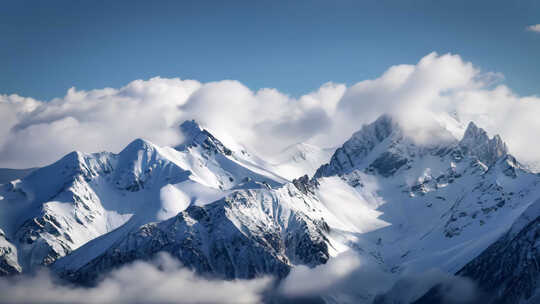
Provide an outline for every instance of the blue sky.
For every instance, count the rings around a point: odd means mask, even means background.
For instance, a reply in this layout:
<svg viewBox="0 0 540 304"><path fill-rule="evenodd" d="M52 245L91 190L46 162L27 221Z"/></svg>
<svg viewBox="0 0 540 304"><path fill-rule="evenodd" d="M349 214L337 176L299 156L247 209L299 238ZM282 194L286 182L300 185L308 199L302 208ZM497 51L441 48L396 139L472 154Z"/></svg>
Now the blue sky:
<svg viewBox="0 0 540 304"><path fill-rule="evenodd" d="M122 86L135 79L148 79L155 76L195 79L203 82L226 79L236 79L253 89L271 87L295 96L314 90L327 81L352 84L365 79L377 77L391 65L406 63L413 64L430 52L459 54L464 60L472 62L483 70L503 73L508 86L521 95L540 94L540 33L524 30L527 26L540 23L540 1L317 1L23 1L4 1L0 9L0 94L17 94L44 100L65 95L67 88L89 89Z"/></svg>

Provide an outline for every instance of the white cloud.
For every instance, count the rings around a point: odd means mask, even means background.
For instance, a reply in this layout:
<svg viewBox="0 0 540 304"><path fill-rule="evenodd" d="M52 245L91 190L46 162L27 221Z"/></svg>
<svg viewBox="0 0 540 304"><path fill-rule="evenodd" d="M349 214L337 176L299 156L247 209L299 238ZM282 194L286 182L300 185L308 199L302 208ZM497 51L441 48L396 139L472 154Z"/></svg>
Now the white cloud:
<svg viewBox="0 0 540 304"><path fill-rule="evenodd" d="M527 30L535 32L540 33L540 24L535 24L537 25L533 25L527 26Z"/></svg>
<svg viewBox="0 0 540 304"><path fill-rule="evenodd" d="M379 265L370 259L361 257L352 251L347 251L329 260L327 264L321 265L311 269L304 266L296 266L281 284L278 291L284 296L289 298L330 297L339 297L339 303L369 303L374 296L385 291L390 288L393 281L392 275L386 272L382 271Z"/></svg>
<svg viewBox="0 0 540 304"><path fill-rule="evenodd" d="M421 297L433 287L439 286L439 296L442 303L473 303L480 295L474 283L469 279L452 275L433 268L420 273L405 270L402 274L393 273L388 270L384 270L382 266L371 257L358 255L351 251L347 251L328 261L328 263L311 269L304 266L297 266L291 272L279 285L278 291L284 298L292 300L322 298L331 303L376 303L380 304L395 303L412 303Z"/></svg>
<svg viewBox="0 0 540 304"><path fill-rule="evenodd" d="M118 152L133 138L142 137L161 145L176 145L181 139L177 126L185 119L197 119L228 144L235 141L268 157L292 144L303 141L326 147L340 145L364 124L370 122L383 113L392 113L402 122L409 134L420 141L444 138L450 134L440 132L440 121L455 113L464 125L473 120L492 134L499 133L508 144L512 153L522 160L532 162L540 160L540 144L536 144L535 131L540 129L540 98L535 96L521 97L502 84L503 76L492 72L483 72L457 55L430 53L416 64L392 66L378 78L362 81L347 88L344 84L327 83L314 92L295 98L274 89L251 90L238 81L229 80L207 83L190 80L155 78L146 81L137 80L119 89L108 88L88 91L70 89L64 97L45 102L13 95L0 95L0 167L26 167L43 165L54 161L72 150L91 152L103 150Z"/></svg>
<svg viewBox="0 0 540 304"><path fill-rule="evenodd" d="M421 59L416 65L402 65L391 67L380 78L359 82L348 89L338 106L341 119L334 119L336 126L333 134L350 133L359 127L353 121L365 123L373 120L382 113L392 113L399 119L411 136L423 141L429 138L438 130L441 119L445 118L454 113L464 125L473 120L491 134L500 134L510 147L510 151L523 161L534 162L540 160L540 145L535 143L534 135L540 128L540 120L536 119L540 112L540 98L535 96L521 97L514 93L507 87L498 83L503 79L502 75L495 73L484 73L470 63L462 60L459 56L450 54L442 55L432 53Z"/></svg>
<svg viewBox="0 0 540 304"><path fill-rule="evenodd" d="M331 122L331 116L335 110L335 106L345 91L345 85L328 83L322 86L319 90L296 99L290 97L274 89L262 89L256 92L250 90L242 84L236 81L219 81L205 84L189 98L181 108L183 117L187 119L194 118L210 129L221 139L232 137L236 141L256 150L268 154L275 153L289 145L306 140L318 133L326 130Z"/></svg>
<svg viewBox="0 0 540 304"><path fill-rule="evenodd" d="M153 78L147 81L137 80L120 89L106 89L87 91L70 89L64 97L45 102L13 95L0 95L1 118L0 123L0 167L24 167L39 166L51 163L70 151L94 152L103 150L118 152L133 139L141 137L160 145L176 145L182 140L177 126L184 120L195 119L213 131L221 139L231 138L257 150L273 153L291 144L305 140L326 128L330 120L327 113L332 112L345 89L344 85L327 83L315 92L303 96L299 99L294 99L274 89L264 89L254 92L237 81L222 81L202 84L196 81L175 79Z"/></svg>
<svg viewBox="0 0 540 304"><path fill-rule="evenodd" d="M138 261L114 271L96 286L91 288L77 287L56 282L47 272L41 272L34 276L22 276L0 279L0 303L75 303L79 304L94 303L185 303L261 303L262 294L271 284L271 278L264 278L249 280L228 281L204 279L196 275L191 271L181 267L178 261L165 254L161 254L153 262L146 262Z"/></svg>
<svg viewBox="0 0 540 304"><path fill-rule="evenodd" d="M56 160L68 152L75 150L94 152L103 150L118 151L135 138L143 137L162 145L174 144L180 140L180 135L177 129L180 113L177 108L202 84L195 81L174 79L153 78L147 81L136 80L121 89L106 89L87 91L79 91L73 88L68 91L65 97L46 102L37 101L30 98L22 98L16 95L0 95L1 114L9 118L0 120L1 137L0 142L0 167L26 167L43 165Z"/></svg>
<svg viewBox="0 0 540 304"><path fill-rule="evenodd" d="M450 275L434 269L421 273L394 274L384 270L372 257L358 255L352 251L347 251L314 268L303 266L296 266L284 280L278 283L271 277L264 277L248 280L233 280L229 281L198 276L194 272L183 267L176 259L165 253L158 254L153 261L136 261L109 273L93 287L77 286L61 281L45 269L36 273L10 277L0 278L0 303L18 304L67 303L81 304L100 303L153 304L180 303L184 304L199 303L221 303L250 304L271 302L282 303L319 303L322 298L333 303L372 303L375 298L378 303L409 303L424 295L430 288L442 284L441 295L444 303L467 303L479 295L474 284L470 280Z"/></svg>

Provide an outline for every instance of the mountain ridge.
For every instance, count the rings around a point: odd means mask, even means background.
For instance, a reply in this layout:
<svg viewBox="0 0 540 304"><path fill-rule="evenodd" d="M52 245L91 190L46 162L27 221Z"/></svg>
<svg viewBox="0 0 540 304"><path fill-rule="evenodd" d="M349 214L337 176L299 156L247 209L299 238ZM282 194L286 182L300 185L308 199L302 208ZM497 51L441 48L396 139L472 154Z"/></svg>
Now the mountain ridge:
<svg viewBox="0 0 540 304"><path fill-rule="evenodd" d="M0 221L0 274L25 272L41 265L49 266L64 277L78 283L91 284L102 274L135 260L149 260L160 251L166 251L190 268L202 274L210 274L227 279L252 278L269 273L283 279L296 265L316 267L346 251L353 251L396 280L405 272L420 272L435 266L448 273L455 273L484 255L510 231L524 229L538 211L533 207L540 198L540 177L521 165L498 135L491 137L473 122L469 123L462 138L433 144L415 142L392 116L384 115L353 134L329 159L311 174L300 175L290 181L273 172L276 167L244 149L232 150L193 120L184 122L180 127L185 136L184 142L174 148L160 147L142 139L135 139L118 154L104 152L91 154L72 152L53 164L36 170L26 177L0 186L0 206L6 210ZM301 162L320 150L298 148L302 154L298 168L308 168ZM282 156L286 162L297 154ZM373 299L375 294L365 294L364 299Z"/></svg>

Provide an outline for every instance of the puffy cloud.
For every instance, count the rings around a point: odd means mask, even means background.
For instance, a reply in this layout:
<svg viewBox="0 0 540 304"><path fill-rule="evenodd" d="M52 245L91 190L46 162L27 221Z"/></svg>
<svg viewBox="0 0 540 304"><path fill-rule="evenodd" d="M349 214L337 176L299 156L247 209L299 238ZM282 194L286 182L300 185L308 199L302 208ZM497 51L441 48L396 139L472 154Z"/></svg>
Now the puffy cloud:
<svg viewBox="0 0 540 304"><path fill-rule="evenodd" d="M0 95L0 167L26 167L43 165L53 161L72 150L91 152L102 150L117 152L134 138L142 137L161 145L176 145L182 140L177 127L184 119L196 119L232 148L238 143L266 157L271 157L289 145L303 141L324 147L340 146L351 134L383 113L390 113L397 117L409 135L420 142L449 139L450 135L441 125L449 126L453 135L459 137L462 131L454 125L464 125L473 120L492 134L499 133L508 144L512 153L525 162L539 162L540 145L535 144L534 134L540 127L540 120L535 118L540 112L540 98L535 96L521 97L502 84L503 75L483 71L456 55L430 53L415 64L392 66L378 78L365 80L348 87L342 84L328 83L311 93L295 98L273 89L251 90L238 81L228 80L206 83L189 80L154 78L146 81L138 79L119 89L108 88L88 91L70 89L64 97L45 102L13 95Z"/></svg>
<svg viewBox="0 0 540 304"><path fill-rule="evenodd" d="M520 97L501 83L503 76L497 73L488 72L484 73L472 64L464 61L457 55L431 53L423 58L415 65L400 65L391 67L379 78L360 82L348 88L338 105L337 115L334 119L333 138L339 139L333 145L343 140L339 134L349 134L358 128L358 122L365 123L373 120L383 113L391 113L400 121L410 136L422 142L448 137L444 127L453 131L455 137L461 137L463 129L456 131L452 123L464 126L470 121L474 121L493 135L500 134L510 147L510 151L521 160L531 163L540 161L540 145L534 144L534 130L540 130L540 120L535 119L540 112L540 98L536 96Z"/></svg>
<svg viewBox="0 0 540 304"><path fill-rule="evenodd" d="M332 303L411 303L432 290L437 291L427 298L439 303L470 303L482 296L470 280L448 274L436 269L431 269L422 273L406 273L398 275L383 269L379 263L367 255L361 256L352 251L347 251L314 268L303 266L296 266L284 280L278 283L271 277L264 277L248 280L235 280L229 281L199 276L184 267L174 258L165 253L161 253L152 261L136 261L111 272L94 286L90 287L77 286L61 281L45 270L32 275L28 274L0 279L0 303L73 303L77 304L96 303L181 303L185 304L196 303L324 303L324 299Z"/></svg>
<svg viewBox="0 0 540 304"><path fill-rule="evenodd" d="M196 90L201 86L199 82L186 80L154 78L147 81L136 80L121 89L106 89L87 91L81 91L71 88L64 97L45 102L13 95L0 95L0 105L2 115L9 117L0 121L1 138L0 143L0 167L26 167L43 165L56 160L66 153L75 150L94 152L102 150L119 151L132 140L138 137L143 137L162 145L176 144L181 138L177 127L180 118L178 108Z"/></svg>
<svg viewBox="0 0 540 304"><path fill-rule="evenodd" d="M228 80L202 84L196 81L175 79L153 78L147 81L137 80L119 89L108 88L88 91L70 89L64 97L45 102L13 95L0 95L0 136L0 167L23 167L40 166L54 161L72 150L91 152L104 150L117 152L133 139L141 137L160 145L175 145L181 141L178 125L185 119L196 119L220 138L231 145L239 142L251 148L271 154L291 144L306 140L329 125L330 118L327 113L333 111L346 86L328 83L324 85L317 91L303 96L299 99L294 99L274 89L264 89L254 92L238 82Z"/></svg>
<svg viewBox="0 0 540 304"><path fill-rule="evenodd" d="M219 81L205 84L187 100L186 104L181 107L183 117L187 119L194 118L208 128L227 144L235 145L231 142L239 142L251 148L268 155L275 153L292 144L307 140L320 132L324 132L330 125L331 117L337 103L345 91L345 86L336 84L328 83L322 86L319 90L296 99L290 97L274 89L261 89L255 93L237 81ZM230 136L233 140L227 140Z"/></svg>
<svg viewBox="0 0 540 304"><path fill-rule="evenodd" d="M526 28L527 30L535 32L540 33L540 24L534 24L536 25L531 25Z"/></svg>
<svg viewBox="0 0 540 304"><path fill-rule="evenodd" d="M347 130L351 134L356 126L350 123L355 119L363 122L375 120L380 114L389 113L398 118L409 134L419 141L431 140L434 136L433 131L438 129L433 120L434 114L448 113L447 104L447 97L457 92L483 86L477 79L479 72L471 63L463 62L459 56L449 54L440 56L435 53L431 53L423 58L415 65L400 65L391 67L379 78L360 82L350 87L338 105L342 119L337 121L344 122L338 126L338 131Z"/></svg>
<svg viewBox="0 0 540 304"><path fill-rule="evenodd" d="M162 254L155 260L151 262L138 261L114 271L96 286L91 288L77 287L60 283L46 272L41 272L34 276L22 276L0 279L0 303L114 303L185 303L261 303L262 294L271 284L271 278L264 278L249 280L228 281L205 279L197 276L193 272L182 267L177 261L166 254Z"/></svg>
<svg viewBox="0 0 540 304"><path fill-rule="evenodd" d="M278 292L287 298L292 299L313 298L340 299L336 302L343 303L370 303L376 294L381 293L390 288L393 281L392 275L383 271L378 264L371 259L362 257L351 251L347 251L331 259L325 264L311 269L304 266L296 266L279 286Z"/></svg>

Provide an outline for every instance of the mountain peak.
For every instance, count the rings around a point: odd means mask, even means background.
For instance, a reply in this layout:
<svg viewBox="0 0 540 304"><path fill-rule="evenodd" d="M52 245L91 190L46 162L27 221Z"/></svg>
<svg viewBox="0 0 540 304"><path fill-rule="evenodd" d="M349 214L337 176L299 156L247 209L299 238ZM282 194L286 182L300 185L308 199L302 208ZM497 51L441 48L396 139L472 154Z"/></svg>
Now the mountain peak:
<svg viewBox="0 0 540 304"><path fill-rule="evenodd" d="M353 136L363 134L361 135L365 136L367 132L379 141L382 141L389 136L395 131L401 129L395 118L388 114L384 114L379 116L375 121L368 125L364 125L360 131L356 132Z"/></svg>
<svg viewBox="0 0 540 304"><path fill-rule="evenodd" d="M336 150L329 163L320 167L315 174L315 177L329 176L349 171L357 167L373 149L388 138L394 136L399 137L402 133L402 129L397 122L391 115L383 114L370 124L363 125L361 129L353 134L351 138L345 142L342 146Z"/></svg>
<svg viewBox="0 0 540 304"><path fill-rule="evenodd" d="M471 120L468 125L464 134L462 141L473 140L479 140L477 139L484 140L488 140L489 138L486 131L483 129L479 127L472 121Z"/></svg>
<svg viewBox="0 0 540 304"><path fill-rule="evenodd" d="M209 132L201 127L195 120L186 120L180 125L180 129L184 136L184 140L183 143L175 147L178 150L183 150L189 147L201 146L205 149L210 151L217 152L227 155L231 155L232 151L223 145L223 143L215 137Z"/></svg>
<svg viewBox="0 0 540 304"><path fill-rule="evenodd" d="M195 137L203 131L203 128L199 125L197 121L193 120L186 120L180 125L180 129L185 138L185 142L191 141Z"/></svg>
<svg viewBox="0 0 540 304"><path fill-rule="evenodd" d="M155 149L155 145L152 143L146 140L141 138L137 138L127 145L120 153L120 154L124 154L143 150L146 151Z"/></svg>
<svg viewBox="0 0 540 304"><path fill-rule="evenodd" d="M470 122L461 141L459 142L459 146L467 153L477 156L479 160L489 166L495 163L500 158L508 154L508 150L506 145L498 134L490 138L485 130L477 126L474 122Z"/></svg>

